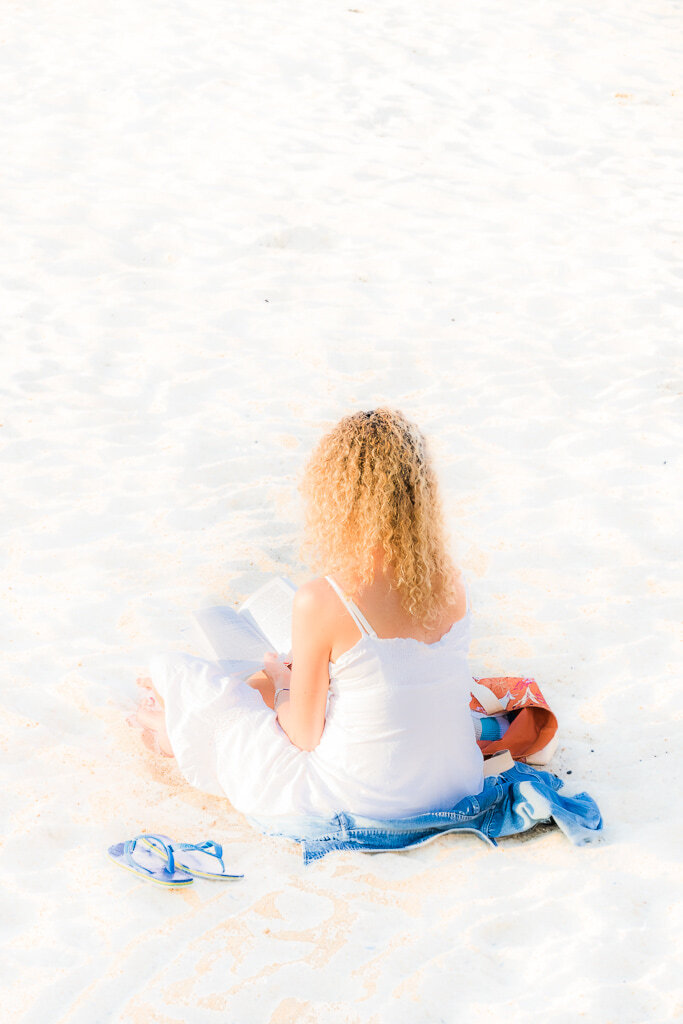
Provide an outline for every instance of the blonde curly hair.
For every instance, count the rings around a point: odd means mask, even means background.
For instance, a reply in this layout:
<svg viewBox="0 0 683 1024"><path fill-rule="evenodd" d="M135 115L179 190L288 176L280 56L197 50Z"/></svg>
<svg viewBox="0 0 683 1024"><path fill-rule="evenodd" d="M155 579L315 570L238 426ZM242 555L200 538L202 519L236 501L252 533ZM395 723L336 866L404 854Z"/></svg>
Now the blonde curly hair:
<svg viewBox="0 0 683 1024"><path fill-rule="evenodd" d="M398 589L403 610L425 625L436 621L447 605L456 601L458 573L448 552L440 493L425 437L400 411L383 407L367 412L357 412L342 418L316 445L306 465L299 486L305 505L305 530L301 553L314 571L347 575L366 585L374 579L374 550L381 550L384 565L393 568L392 589Z"/></svg>

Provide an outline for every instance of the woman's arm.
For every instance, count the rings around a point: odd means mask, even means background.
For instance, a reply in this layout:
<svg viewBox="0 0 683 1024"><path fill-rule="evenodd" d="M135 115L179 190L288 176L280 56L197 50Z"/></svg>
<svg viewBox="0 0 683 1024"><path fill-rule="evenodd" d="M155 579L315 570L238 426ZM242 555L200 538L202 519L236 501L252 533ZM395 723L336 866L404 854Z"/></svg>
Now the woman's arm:
<svg viewBox="0 0 683 1024"><path fill-rule="evenodd" d="M293 744L304 750L313 750L318 744L323 733L329 680L329 661L331 650L328 619L324 612L327 588L323 581L314 580L301 586L294 596L292 626L292 667L291 672L281 664L277 668L272 661L266 662L266 670L276 688L289 686L289 694L283 694L277 709L278 722Z"/></svg>

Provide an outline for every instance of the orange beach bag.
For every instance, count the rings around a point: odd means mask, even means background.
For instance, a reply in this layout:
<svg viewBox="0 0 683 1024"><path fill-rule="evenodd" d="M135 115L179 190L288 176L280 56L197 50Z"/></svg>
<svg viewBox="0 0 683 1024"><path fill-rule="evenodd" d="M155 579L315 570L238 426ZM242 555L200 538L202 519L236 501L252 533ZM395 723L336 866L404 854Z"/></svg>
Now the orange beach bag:
<svg viewBox="0 0 683 1024"><path fill-rule="evenodd" d="M478 744L485 758L507 748L513 759L533 765L544 765L549 762L558 744L558 722L534 679L525 677L474 678L471 689L470 709L489 716L505 715L511 717L510 725L502 738L488 741L478 740Z"/></svg>

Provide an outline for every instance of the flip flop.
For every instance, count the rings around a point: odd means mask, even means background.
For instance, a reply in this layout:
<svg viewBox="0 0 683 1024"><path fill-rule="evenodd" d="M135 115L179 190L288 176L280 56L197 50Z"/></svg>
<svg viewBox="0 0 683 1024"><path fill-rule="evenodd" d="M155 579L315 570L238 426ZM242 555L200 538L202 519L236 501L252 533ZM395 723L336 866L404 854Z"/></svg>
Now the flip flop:
<svg viewBox="0 0 683 1024"><path fill-rule="evenodd" d="M208 840L198 844L173 842L169 837L164 835L147 833L142 836L142 840L152 853L160 857L166 857L166 851L170 851L178 867L192 876L209 879L234 879L243 878L244 874L232 874L227 872L222 858L223 850L221 844ZM216 860L221 867L217 870Z"/></svg>
<svg viewBox="0 0 683 1024"><path fill-rule="evenodd" d="M143 833L130 840L110 846L108 850L108 857L122 867L140 876L167 887L180 887L193 883L193 876L176 868L172 849L163 843L164 851L158 845L152 854L147 844L138 843L149 835ZM161 855L167 863L159 864Z"/></svg>

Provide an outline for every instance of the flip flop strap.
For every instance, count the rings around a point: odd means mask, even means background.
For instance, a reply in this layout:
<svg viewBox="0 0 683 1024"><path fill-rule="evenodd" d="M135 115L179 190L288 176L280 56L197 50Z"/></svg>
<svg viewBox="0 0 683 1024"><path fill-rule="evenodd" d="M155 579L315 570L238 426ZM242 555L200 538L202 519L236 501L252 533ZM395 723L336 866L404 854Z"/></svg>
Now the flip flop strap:
<svg viewBox="0 0 683 1024"><path fill-rule="evenodd" d="M207 840L199 844L185 843L179 843L171 844L171 849L178 851L185 850L197 850L208 854L217 858L224 872L225 866L222 857L223 850L221 844L211 840Z"/></svg>
<svg viewBox="0 0 683 1024"><path fill-rule="evenodd" d="M124 848L124 853L130 865L143 870L150 874L154 873L145 868L132 858L132 854L138 840L144 839L166 852L167 860L166 868L172 876L175 871L175 864L172 844L167 844L157 835L150 833L141 833L132 839L126 842Z"/></svg>

